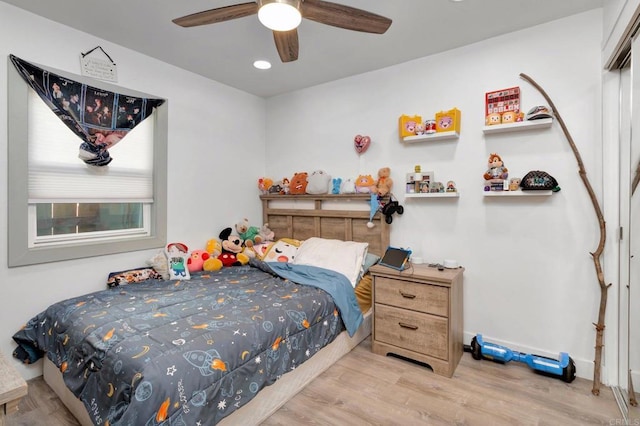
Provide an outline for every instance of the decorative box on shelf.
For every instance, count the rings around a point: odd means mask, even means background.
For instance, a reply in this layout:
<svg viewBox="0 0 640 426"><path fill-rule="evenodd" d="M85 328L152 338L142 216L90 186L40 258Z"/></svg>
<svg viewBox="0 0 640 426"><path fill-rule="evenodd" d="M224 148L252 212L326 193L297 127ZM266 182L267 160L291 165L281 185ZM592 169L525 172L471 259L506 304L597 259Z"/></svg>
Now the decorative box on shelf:
<svg viewBox="0 0 640 426"><path fill-rule="evenodd" d="M437 133L453 131L460 134L461 118L461 111L454 107L450 110L446 111L441 111L435 114L436 128Z"/></svg>
<svg viewBox="0 0 640 426"><path fill-rule="evenodd" d="M440 111L435 114L435 119L425 119L420 115L402 115L399 119L399 136L403 141L408 143L440 140L455 139L459 138L461 123L461 112L455 107L447 111Z"/></svg>

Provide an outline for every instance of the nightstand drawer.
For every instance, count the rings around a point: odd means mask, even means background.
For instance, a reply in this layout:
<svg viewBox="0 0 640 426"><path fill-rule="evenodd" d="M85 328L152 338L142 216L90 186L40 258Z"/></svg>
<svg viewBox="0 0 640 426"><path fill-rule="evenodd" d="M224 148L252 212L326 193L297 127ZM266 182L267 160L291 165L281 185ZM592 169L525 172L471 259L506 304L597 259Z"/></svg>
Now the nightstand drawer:
<svg viewBox="0 0 640 426"><path fill-rule="evenodd" d="M412 310L447 317L449 316L449 288L440 286L416 283L382 277L375 277L375 303L390 305Z"/></svg>
<svg viewBox="0 0 640 426"><path fill-rule="evenodd" d="M374 308L374 340L417 352L444 360L448 359L449 326L446 318L406 310L384 305L376 304Z"/></svg>

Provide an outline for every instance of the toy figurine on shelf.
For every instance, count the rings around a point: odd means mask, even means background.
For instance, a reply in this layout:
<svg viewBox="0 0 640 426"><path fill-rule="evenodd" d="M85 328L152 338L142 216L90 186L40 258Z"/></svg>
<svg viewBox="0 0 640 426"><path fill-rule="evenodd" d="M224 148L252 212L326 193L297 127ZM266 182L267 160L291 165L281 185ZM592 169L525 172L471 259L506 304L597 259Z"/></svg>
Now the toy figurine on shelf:
<svg viewBox="0 0 640 426"><path fill-rule="evenodd" d="M486 182L485 185L485 189L490 188L490 190L504 190L504 182L508 177L508 169L504 165L503 161L499 155L495 153L491 153L488 160L488 167L489 167L483 176Z"/></svg>
<svg viewBox="0 0 640 426"><path fill-rule="evenodd" d="M451 180L447 182L446 191L447 192L457 192L456 185L454 181Z"/></svg>
<svg viewBox="0 0 640 426"><path fill-rule="evenodd" d="M509 182L509 190L512 191L516 191L520 189L521 178L511 178Z"/></svg>

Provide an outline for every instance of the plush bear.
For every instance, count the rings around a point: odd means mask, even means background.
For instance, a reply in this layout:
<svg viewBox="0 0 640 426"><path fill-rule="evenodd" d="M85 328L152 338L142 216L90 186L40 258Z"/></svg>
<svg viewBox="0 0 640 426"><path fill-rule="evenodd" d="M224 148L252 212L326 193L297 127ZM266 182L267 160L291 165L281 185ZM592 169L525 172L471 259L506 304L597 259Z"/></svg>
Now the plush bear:
<svg viewBox="0 0 640 426"><path fill-rule="evenodd" d="M308 182L307 183L308 172L299 172L295 173L291 180L290 185L290 194L295 195L301 195L306 194L306 189Z"/></svg>
<svg viewBox="0 0 640 426"><path fill-rule="evenodd" d="M329 191L329 185L331 181L331 176L322 170L314 170L307 178L307 182L306 193L318 195L319 194L327 194Z"/></svg>
<svg viewBox="0 0 640 426"><path fill-rule="evenodd" d="M259 244L263 242L263 238L260 234L260 229L255 226L250 226L247 218L244 218L235 224L235 229L239 236L244 242L245 246L250 247L254 244Z"/></svg>
<svg viewBox="0 0 640 426"><path fill-rule="evenodd" d="M222 252L218 257L222 264L222 266L235 266L244 265L249 262L249 256L242 252L244 251L243 240L238 235L234 235L231 226L222 230L219 236L221 243Z"/></svg>
<svg viewBox="0 0 640 426"><path fill-rule="evenodd" d="M393 185L393 181L390 175L390 167L384 167L379 169L378 174L378 178L375 184L376 192L379 197L384 197L390 194Z"/></svg>

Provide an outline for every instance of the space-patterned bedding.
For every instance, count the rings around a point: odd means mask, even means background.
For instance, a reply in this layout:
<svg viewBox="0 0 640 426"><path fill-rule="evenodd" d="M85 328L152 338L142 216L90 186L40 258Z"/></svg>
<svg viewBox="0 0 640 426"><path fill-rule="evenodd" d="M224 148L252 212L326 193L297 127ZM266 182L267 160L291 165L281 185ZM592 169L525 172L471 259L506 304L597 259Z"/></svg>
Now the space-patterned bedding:
<svg viewBox="0 0 640 426"><path fill-rule="evenodd" d="M346 327L351 335L363 320L351 285L345 276L322 268L292 265L279 272L287 278L282 278L267 264L252 261L251 265L225 268L217 272L195 273L189 281L150 280L81 296L57 303L28 321L25 327L13 336L18 345L14 355L32 363L45 354L59 367L67 386L83 403L95 425L212 425L247 403L260 389L275 382L280 376L294 369L332 341Z"/></svg>

